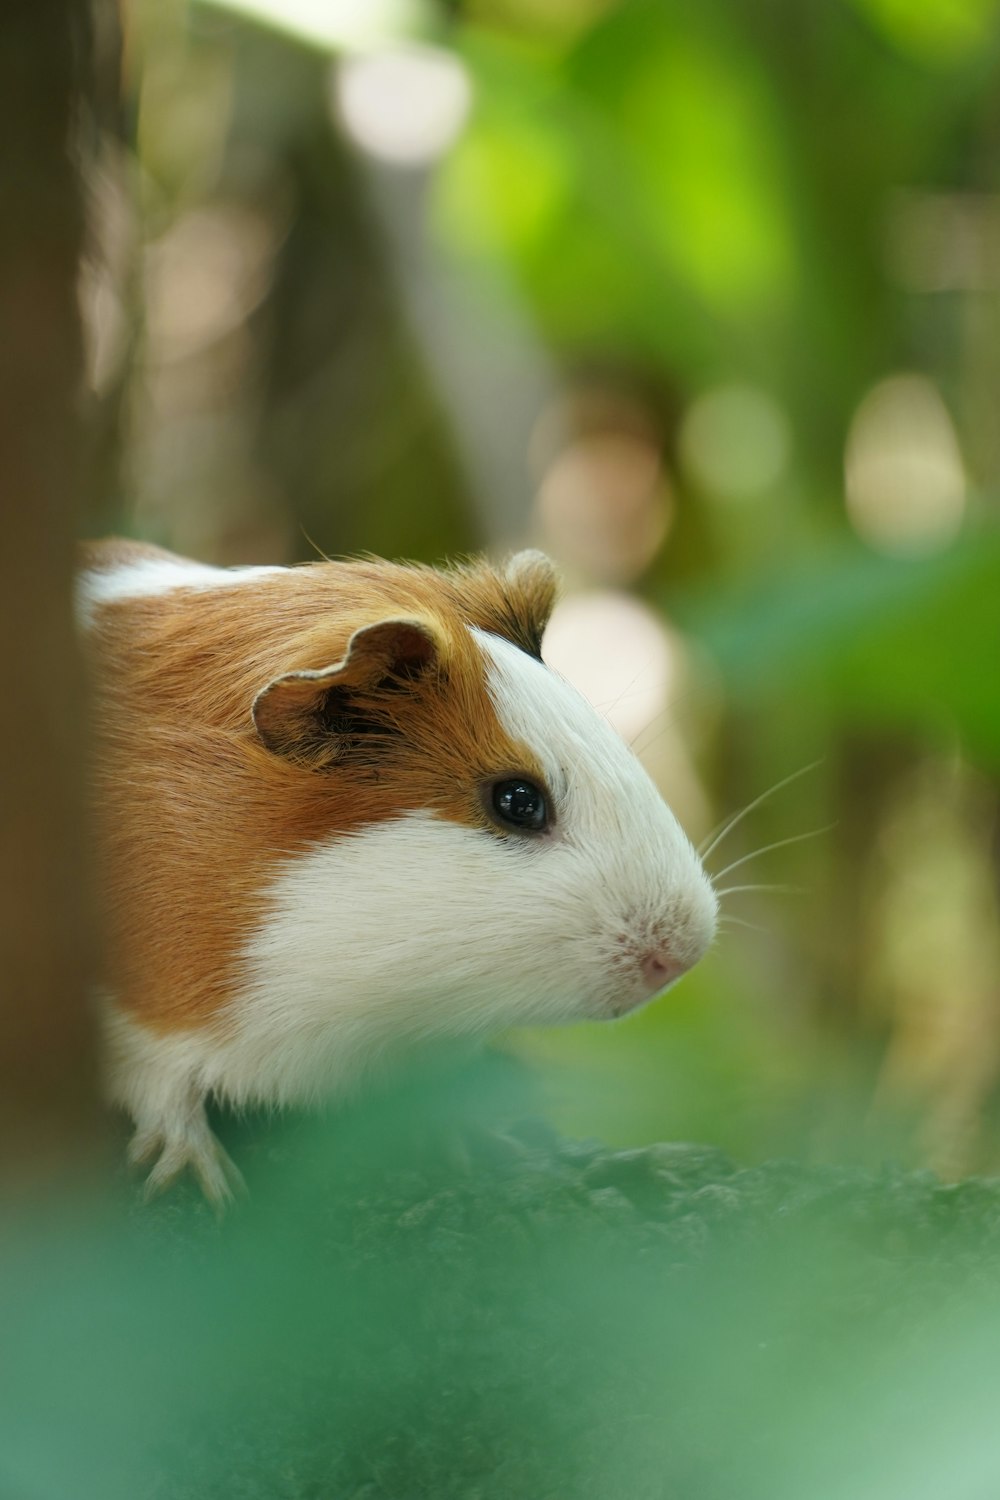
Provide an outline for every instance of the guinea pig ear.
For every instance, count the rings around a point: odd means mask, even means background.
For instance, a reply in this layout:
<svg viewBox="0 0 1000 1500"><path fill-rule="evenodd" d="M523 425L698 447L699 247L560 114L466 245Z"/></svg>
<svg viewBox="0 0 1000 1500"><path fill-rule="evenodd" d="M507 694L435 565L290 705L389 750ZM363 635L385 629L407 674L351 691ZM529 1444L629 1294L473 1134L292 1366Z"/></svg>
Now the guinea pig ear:
<svg viewBox="0 0 1000 1500"><path fill-rule="evenodd" d="M503 565L501 571L507 602L521 637L518 641L530 654L540 658L542 638L555 604L559 589L559 577L554 564L542 551L527 549L512 555Z"/></svg>
<svg viewBox="0 0 1000 1500"><path fill-rule="evenodd" d="M497 567L484 560L472 561L448 570L443 577L459 610L469 624L503 637L530 655L541 660L541 641L558 593L558 575L554 565L544 553L533 549L515 553Z"/></svg>
<svg viewBox="0 0 1000 1500"><path fill-rule="evenodd" d="M333 763L342 756L350 739L372 729L379 697L399 694L434 667L441 657L442 641L431 624L418 618L391 618L356 629L341 660L323 668L292 671L272 680L257 694L252 707L253 720L262 743L273 752L318 768ZM364 708L352 704L352 695L364 695Z"/></svg>

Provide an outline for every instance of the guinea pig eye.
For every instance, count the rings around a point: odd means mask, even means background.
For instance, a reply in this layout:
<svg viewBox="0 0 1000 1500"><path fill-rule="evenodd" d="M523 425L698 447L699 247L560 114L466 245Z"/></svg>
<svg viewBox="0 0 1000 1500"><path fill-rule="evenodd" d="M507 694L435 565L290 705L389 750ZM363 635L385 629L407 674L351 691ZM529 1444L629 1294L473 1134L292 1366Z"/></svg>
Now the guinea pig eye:
<svg viewBox="0 0 1000 1500"><path fill-rule="evenodd" d="M525 778L515 778L496 783L492 788L491 799L492 810L500 823L512 829L539 832L545 829L549 820L549 810L545 793L533 782Z"/></svg>

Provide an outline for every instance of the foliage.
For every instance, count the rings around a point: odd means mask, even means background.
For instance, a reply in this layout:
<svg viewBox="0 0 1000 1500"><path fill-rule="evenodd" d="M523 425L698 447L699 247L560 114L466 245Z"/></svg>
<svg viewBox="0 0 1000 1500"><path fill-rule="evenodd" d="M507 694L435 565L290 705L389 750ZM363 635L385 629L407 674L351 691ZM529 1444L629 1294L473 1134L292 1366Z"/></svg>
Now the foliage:
<svg viewBox="0 0 1000 1500"><path fill-rule="evenodd" d="M100 1216L67 1210L8 1235L1 1306L9 1364L0 1405L0 1488L4 1494L84 1500L397 1499L407 1496L604 1500L612 1495L836 1500L992 1493L1000 1467L995 1415L998 1197L996 1183L944 1188L929 1175L774 1163L742 1170L711 1148L673 1144L614 1154L596 1142L570 1142L517 1115L532 1102L516 1072L496 1065L417 1076L329 1126L280 1132L273 1122L246 1122L233 1146L249 1170L253 1199L221 1228L193 1197L131 1211L126 1198Z"/></svg>

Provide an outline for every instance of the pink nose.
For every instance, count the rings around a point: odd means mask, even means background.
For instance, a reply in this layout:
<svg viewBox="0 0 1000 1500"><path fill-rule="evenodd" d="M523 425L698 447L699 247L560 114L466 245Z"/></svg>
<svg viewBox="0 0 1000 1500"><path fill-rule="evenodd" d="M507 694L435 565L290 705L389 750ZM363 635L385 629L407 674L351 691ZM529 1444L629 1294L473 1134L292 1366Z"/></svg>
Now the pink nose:
<svg viewBox="0 0 1000 1500"><path fill-rule="evenodd" d="M676 979L685 971L686 966L675 958L668 949L659 949L648 952L640 958L640 968L651 994L659 991Z"/></svg>

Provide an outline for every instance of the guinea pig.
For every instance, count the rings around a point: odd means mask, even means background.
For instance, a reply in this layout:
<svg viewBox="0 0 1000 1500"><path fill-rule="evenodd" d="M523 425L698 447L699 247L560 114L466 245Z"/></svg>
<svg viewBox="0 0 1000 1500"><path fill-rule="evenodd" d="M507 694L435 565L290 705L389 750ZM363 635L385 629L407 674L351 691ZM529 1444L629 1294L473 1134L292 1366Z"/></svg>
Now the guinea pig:
<svg viewBox="0 0 1000 1500"><path fill-rule="evenodd" d="M129 1158L148 1166L152 1191L190 1167L210 1200L223 1203L240 1177L207 1124L205 1101L283 1106L345 1093L383 1057L433 1038L481 1037L510 1027L623 1016L672 983L702 956L714 935L718 901L696 853L638 761L592 705L541 660L540 645L557 587L553 566L540 552L521 552L497 568L482 561L443 570L371 560L220 570L132 542L108 541L87 546L77 600L93 675L98 875L107 949L103 994L108 1094L135 1122Z"/></svg>

